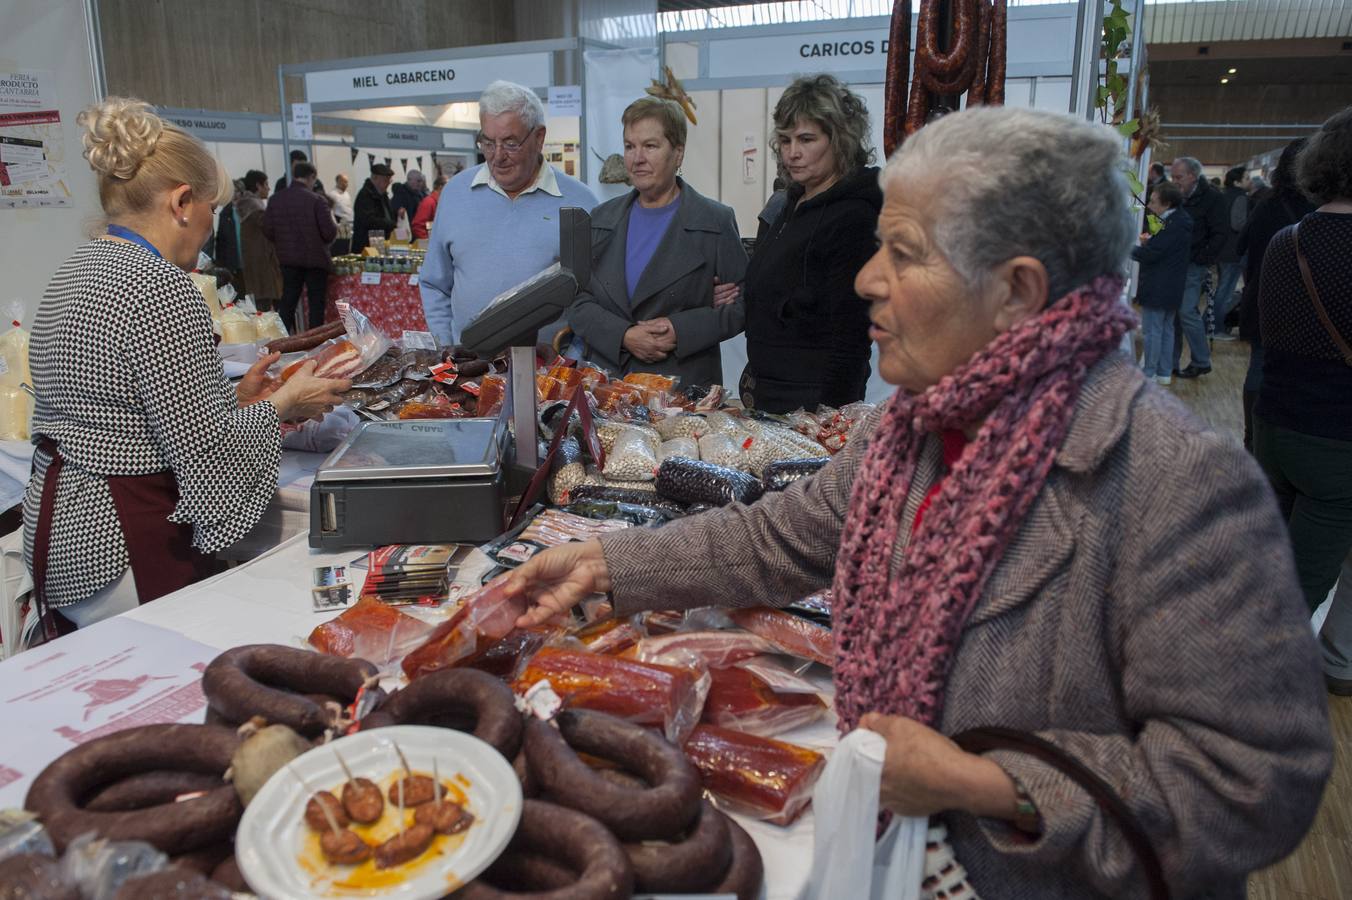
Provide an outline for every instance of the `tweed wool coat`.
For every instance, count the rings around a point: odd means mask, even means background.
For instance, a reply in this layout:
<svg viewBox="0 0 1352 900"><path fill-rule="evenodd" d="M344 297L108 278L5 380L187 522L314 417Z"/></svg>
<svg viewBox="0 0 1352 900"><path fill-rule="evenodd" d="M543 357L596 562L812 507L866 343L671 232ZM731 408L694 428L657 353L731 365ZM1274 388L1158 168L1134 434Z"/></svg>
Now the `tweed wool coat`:
<svg viewBox="0 0 1352 900"><path fill-rule="evenodd" d="M1003 726L1035 733L1069 751L1113 787L1137 816L1157 850L1174 898L1244 898L1246 873L1278 861L1298 844L1316 813L1332 761L1330 726L1317 652L1278 508L1262 473L1242 448L1211 431L1116 353L1091 370L1048 479L973 609L951 668L939 730L950 735L978 726ZM630 529L602 539L617 614L645 609L782 604L828 586L856 473L878 413L819 474L749 507L736 505L654 530ZM1044 832L1034 840L1003 823L944 813L958 858L983 899L1147 897L1144 880L1126 841L1089 796L1051 767L1025 756L999 750L989 756L1026 787L1043 820ZM941 468L941 442L931 438L917 469L906 513L911 518ZM891 568L904 559L910 529L901 527Z"/></svg>

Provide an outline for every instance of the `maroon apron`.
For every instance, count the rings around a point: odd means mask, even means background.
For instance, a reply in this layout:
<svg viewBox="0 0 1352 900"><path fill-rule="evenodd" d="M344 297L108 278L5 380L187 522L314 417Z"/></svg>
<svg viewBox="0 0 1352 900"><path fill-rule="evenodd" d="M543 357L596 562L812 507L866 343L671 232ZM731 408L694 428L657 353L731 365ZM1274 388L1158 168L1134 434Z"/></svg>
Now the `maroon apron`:
<svg viewBox="0 0 1352 900"><path fill-rule="evenodd" d="M179 492L172 470L138 476L105 476L123 533L130 568L135 581L139 603L144 604L217 573L221 567L212 555L204 554L192 547L193 525L171 523L168 518L178 504ZM75 624L47 604L46 580L57 485L63 462L55 442L43 437L38 446L52 457L46 472L33 543L33 591L44 636L48 640L77 630Z"/></svg>

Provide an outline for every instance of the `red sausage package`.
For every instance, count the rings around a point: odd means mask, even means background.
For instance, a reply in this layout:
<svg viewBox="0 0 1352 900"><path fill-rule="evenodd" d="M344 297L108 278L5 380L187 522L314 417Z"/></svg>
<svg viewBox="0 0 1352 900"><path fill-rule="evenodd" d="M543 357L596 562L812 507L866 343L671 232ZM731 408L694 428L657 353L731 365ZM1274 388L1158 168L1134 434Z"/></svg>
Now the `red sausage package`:
<svg viewBox="0 0 1352 900"><path fill-rule="evenodd" d="M793 614L767 607L753 607L728 611L729 616L735 624L767 640L781 652L817 662L832 667L834 644L831 630Z"/></svg>
<svg viewBox="0 0 1352 900"><path fill-rule="evenodd" d="M698 721L703 703L699 682L704 673L694 670L581 651L545 647L533 657L513 686L520 695L546 678L567 707L589 709L609 713L637 723L661 728L668 740L679 745Z"/></svg>
<svg viewBox="0 0 1352 900"><path fill-rule="evenodd" d="M683 746L686 756L699 770L705 787L726 811L741 813L779 825L789 825L810 805L813 788L825 765L825 759L820 753L788 743L709 725L698 725Z"/></svg>
<svg viewBox="0 0 1352 900"><path fill-rule="evenodd" d="M711 684L700 720L704 723L764 737L773 736L816 721L826 712L826 706L816 693L778 692L757 675L742 667L710 668Z"/></svg>
<svg viewBox="0 0 1352 900"><path fill-rule="evenodd" d="M424 643L407 656L401 666L411 680L442 668L469 665L487 653L514 630L516 621L526 608L525 598L508 598L505 593L505 577L490 583L468 599L451 618L437 627Z"/></svg>
<svg viewBox="0 0 1352 900"><path fill-rule="evenodd" d="M434 627L368 595L364 595L351 607L335 618L316 627L309 636L308 642L322 653L344 657L354 657L367 660L381 666L402 657L424 640Z"/></svg>

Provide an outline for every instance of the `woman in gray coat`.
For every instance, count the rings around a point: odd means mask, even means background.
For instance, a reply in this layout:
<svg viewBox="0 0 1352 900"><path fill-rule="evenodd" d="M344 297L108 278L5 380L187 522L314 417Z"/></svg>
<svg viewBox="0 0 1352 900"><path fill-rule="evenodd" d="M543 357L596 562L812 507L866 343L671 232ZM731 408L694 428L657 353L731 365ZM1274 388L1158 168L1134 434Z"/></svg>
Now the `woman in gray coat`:
<svg viewBox="0 0 1352 900"><path fill-rule="evenodd" d="M878 249L855 280L869 312L884 379L900 387L820 473L750 506L734 505L655 529L633 529L543 553L507 577L508 591L531 604L521 623L541 621L595 591L609 591L616 613L717 605L780 605L833 585L835 707L842 730L867 727L887 739L880 802L895 814L940 818L972 885L983 899L1148 897L1146 868L1113 817L1057 766L1009 749L965 751L950 737L979 726L998 726L1036 734L1095 773L1120 798L1146 836L1172 897L1244 898L1247 873L1278 861L1298 844L1316 814L1333 756L1316 646L1273 494L1243 448L1209 430L1117 349L1135 320L1121 300L1121 274L1135 231L1114 132L1070 117L1014 108L980 107L948 115L910 137L886 167Z"/></svg>
<svg viewBox="0 0 1352 900"><path fill-rule="evenodd" d="M685 385L722 384L720 343L744 330L744 309L739 290L748 263L732 209L702 196L677 176L683 158L687 124L679 105L648 96L631 104L623 113L625 165L635 191L601 204L592 211L592 278L568 312L569 325L584 344L583 357L618 375L640 371L679 376Z"/></svg>

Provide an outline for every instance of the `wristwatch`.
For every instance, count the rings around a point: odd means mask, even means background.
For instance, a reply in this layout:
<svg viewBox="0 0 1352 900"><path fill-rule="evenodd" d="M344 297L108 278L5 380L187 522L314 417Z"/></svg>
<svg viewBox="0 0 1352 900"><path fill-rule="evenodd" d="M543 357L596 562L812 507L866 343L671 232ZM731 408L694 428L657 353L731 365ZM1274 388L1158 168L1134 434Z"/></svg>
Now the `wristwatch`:
<svg viewBox="0 0 1352 900"><path fill-rule="evenodd" d="M1014 826L1020 831L1032 835L1040 835L1043 830L1042 819L1025 787L1018 779L1011 776L1016 795L1015 815L1013 821Z"/></svg>

